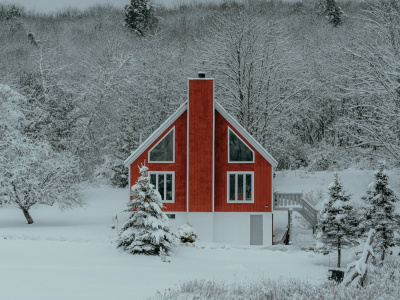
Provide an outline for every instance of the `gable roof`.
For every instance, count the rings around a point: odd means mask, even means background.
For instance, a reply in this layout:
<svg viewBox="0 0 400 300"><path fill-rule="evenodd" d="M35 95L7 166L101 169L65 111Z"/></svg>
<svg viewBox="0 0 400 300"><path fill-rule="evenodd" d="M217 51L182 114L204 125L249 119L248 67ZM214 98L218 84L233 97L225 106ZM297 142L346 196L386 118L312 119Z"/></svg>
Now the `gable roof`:
<svg viewBox="0 0 400 300"><path fill-rule="evenodd" d="M124 165L127 167L137 159L152 143L164 133L166 129L174 123L187 109L188 105L188 101L185 101L176 111L135 150L124 162ZM252 146L275 168L278 164L278 163L252 136L224 109L218 102L214 100L216 110L238 131L246 140Z"/></svg>
<svg viewBox="0 0 400 300"><path fill-rule="evenodd" d="M231 116L217 101L213 101L215 102L215 109L234 127L246 140L252 146L274 167L278 166L278 162L273 158L271 154L267 151L240 125L240 123Z"/></svg>
<svg viewBox="0 0 400 300"><path fill-rule="evenodd" d="M154 141L164 133L166 129L174 123L187 109L187 101L185 101L177 110L177 111L167 118L167 120L156 130L133 152L131 154L124 162L124 165L127 167L137 159Z"/></svg>

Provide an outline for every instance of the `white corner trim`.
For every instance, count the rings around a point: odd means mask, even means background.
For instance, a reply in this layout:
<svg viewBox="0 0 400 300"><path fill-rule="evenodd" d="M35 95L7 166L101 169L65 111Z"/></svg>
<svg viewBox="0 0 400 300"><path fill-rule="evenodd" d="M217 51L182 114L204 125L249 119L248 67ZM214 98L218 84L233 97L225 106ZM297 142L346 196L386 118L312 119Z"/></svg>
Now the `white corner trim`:
<svg viewBox="0 0 400 300"><path fill-rule="evenodd" d="M154 174L156 175L160 174L164 174L164 196L166 196L166 184L165 175L170 174L172 174L172 202L170 199L170 201L162 199L162 203L175 203L175 172L173 171L149 171L148 173L150 178L150 175ZM158 191L158 176L157 176L155 189Z"/></svg>
<svg viewBox="0 0 400 300"><path fill-rule="evenodd" d="M164 136L148 151L148 163L175 163L175 126L174 126L167 132L166 132ZM164 138L172 131L173 133L173 160L171 161L151 161L150 158L150 153L160 142L164 140Z"/></svg>
<svg viewBox="0 0 400 300"><path fill-rule="evenodd" d="M248 146L247 142L243 141L244 140L239 137L230 127L229 125L228 127L228 147L228 163L254 163L255 161L255 154L253 150ZM230 158L230 141L229 137L231 131L240 141L246 145L248 149L252 152L253 156L253 157L252 161L230 161L229 156Z"/></svg>
<svg viewBox="0 0 400 300"><path fill-rule="evenodd" d="M215 208L215 87L214 80L212 80L213 88L213 97L212 102L213 106L212 110L213 110L213 125L212 133L213 131L212 144L212 211L214 214Z"/></svg>
<svg viewBox="0 0 400 300"><path fill-rule="evenodd" d="M154 142L161 134L179 118L187 109L187 101L186 101L177 109L178 110L174 113L156 130L127 158L124 162L124 165L128 167L131 164Z"/></svg>
<svg viewBox="0 0 400 300"><path fill-rule="evenodd" d="M259 144L232 116L216 101L215 102L215 107L218 112L245 138L263 157L274 167L278 166L278 162Z"/></svg>
<svg viewBox="0 0 400 300"><path fill-rule="evenodd" d="M187 161L186 160L187 165L186 174L187 175L186 182L186 212L189 213L189 187L190 189L189 182L189 157L189 148L190 150L189 143L189 127L190 123L189 119L190 117L189 108L190 110L189 103L189 96L190 92L189 89L190 83L190 79L188 79L187 82L187 99L188 99L186 103L187 103L187 128L186 126L187 134L186 138L187 144L187 151L186 155Z"/></svg>
<svg viewBox="0 0 400 300"><path fill-rule="evenodd" d="M226 183L227 191L227 203L230 204L250 204L254 203L254 183L255 179L253 171L228 171L227 174L227 185ZM252 187L251 185L252 190L251 201L242 200L238 200L237 198L238 192L238 185L237 187L238 178L237 180L238 175L246 175L248 174L252 175L251 176L252 182ZM230 180L229 178L231 174L235 175L235 200L231 200L229 199L230 189ZM243 187L244 195L246 190L245 188L246 184L245 176L243 176Z"/></svg>
<svg viewBox="0 0 400 300"><path fill-rule="evenodd" d="M274 168L272 165L271 170L271 213L273 213L274 209Z"/></svg>

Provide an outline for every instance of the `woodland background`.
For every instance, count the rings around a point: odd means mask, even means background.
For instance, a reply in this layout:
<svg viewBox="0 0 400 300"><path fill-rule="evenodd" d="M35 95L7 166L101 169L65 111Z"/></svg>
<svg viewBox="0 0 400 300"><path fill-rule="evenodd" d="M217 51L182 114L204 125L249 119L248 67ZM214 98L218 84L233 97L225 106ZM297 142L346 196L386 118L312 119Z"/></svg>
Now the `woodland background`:
<svg viewBox="0 0 400 300"><path fill-rule="evenodd" d="M208 77L215 78L217 100L279 161L279 169L331 170L351 167L376 168L376 160L384 158L393 166L398 165L400 158L400 1L337 2L343 12L340 25L336 26L325 15L322 0L287 3L279 1L250 0L245 2L225 1L221 4L197 3L177 5L173 8L155 7L157 23L142 37L124 26L124 10L105 5L92 7L84 11L68 9L49 14L27 11L18 6L20 17L8 18L11 5L0 5L0 81L27 98L21 109L30 121L26 134L49 143L53 151L67 153L77 158L86 181L112 181L119 186L123 176L121 164L138 145L141 133L144 140L187 99L187 77L196 77L198 71L205 71Z"/></svg>

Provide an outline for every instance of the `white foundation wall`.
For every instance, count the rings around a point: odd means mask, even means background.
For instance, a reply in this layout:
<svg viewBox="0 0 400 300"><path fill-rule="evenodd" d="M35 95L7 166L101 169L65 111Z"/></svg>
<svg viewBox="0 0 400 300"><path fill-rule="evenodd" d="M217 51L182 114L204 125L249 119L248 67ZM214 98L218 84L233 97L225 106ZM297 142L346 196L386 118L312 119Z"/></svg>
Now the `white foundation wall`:
<svg viewBox="0 0 400 300"><path fill-rule="evenodd" d="M175 215L175 219L169 219L169 220L171 227L173 233L176 234L177 230L178 227L187 223L187 213L185 212L164 212L168 215Z"/></svg>
<svg viewBox="0 0 400 300"><path fill-rule="evenodd" d="M263 245L272 245L272 232L273 228L272 219L272 213L243 212L215 212L214 215L214 242L238 244L246 245L250 245L250 215L263 215Z"/></svg>
<svg viewBox="0 0 400 300"><path fill-rule="evenodd" d="M233 244L250 245L250 215L263 215L263 245L272 245L272 233L273 227L272 220L272 213L242 212L217 212L213 213L201 212L167 212L165 213L175 215L175 219L169 219L171 227L173 233L176 233L178 227L189 222L196 231L198 236L201 241L210 242L229 243Z"/></svg>
<svg viewBox="0 0 400 300"><path fill-rule="evenodd" d="M209 242L213 242L214 219L213 213L205 212L189 212L187 216L188 221L193 227L196 231L198 238L202 241Z"/></svg>

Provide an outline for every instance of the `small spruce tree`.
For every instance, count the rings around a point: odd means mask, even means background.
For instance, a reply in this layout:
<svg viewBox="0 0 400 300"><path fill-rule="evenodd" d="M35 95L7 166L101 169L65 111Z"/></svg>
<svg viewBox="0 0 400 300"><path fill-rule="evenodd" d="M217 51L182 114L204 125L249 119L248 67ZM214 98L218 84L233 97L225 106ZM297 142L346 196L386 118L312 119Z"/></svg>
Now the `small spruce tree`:
<svg viewBox="0 0 400 300"><path fill-rule="evenodd" d="M149 0L131 0L129 5L125 5L125 26L135 32L140 36L144 36L147 31L153 29L157 26L157 18L155 14L155 6L151 5Z"/></svg>
<svg viewBox="0 0 400 300"><path fill-rule="evenodd" d="M131 215L122 227L117 242L117 247L122 247L124 250L133 254L159 255L161 248L167 254L170 249L173 242L173 238L170 232L171 231L168 218L162 210L163 207L161 197L159 193L150 182L150 178L148 174L148 169L145 165L140 168L140 176L136 184L132 186L132 192L133 200L129 202L127 211L131 213Z"/></svg>
<svg viewBox="0 0 400 300"><path fill-rule="evenodd" d="M327 0L326 3L325 15L327 16L331 24L335 27L339 26L342 22L342 18L343 12L339 6L337 4L335 0Z"/></svg>
<svg viewBox="0 0 400 300"><path fill-rule="evenodd" d="M360 227L364 233L369 231L371 228L375 229L376 233L374 241L374 250L381 255L381 260L383 261L389 248L399 242L395 240L394 233L399 231L399 226L400 215L395 213L395 202L399 201L399 198L393 188L388 185L388 176L385 171L385 163L380 163L379 170L374 174L375 180L369 184L366 195L361 198L365 201L365 205L362 208L362 219L360 225Z"/></svg>
<svg viewBox="0 0 400 300"><path fill-rule="evenodd" d="M14 5L11 5L11 6L7 12L6 15L6 23L10 31L15 31L21 29L23 24L21 12L20 12L19 8Z"/></svg>
<svg viewBox="0 0 400 300"><path fill-rule="evenodd" d="M346 246L354 245L357 243L358 233L357 218L353 207L350 202L350 195L344 191L340 180L336 172L334 175L334 182L331 183L329 187L329 199L325 201L324 205L319 216L318 225L316 251L326 254L335 250L337 250L338 255L337 266L340 269L341 259L341 249Z"/></svg>

